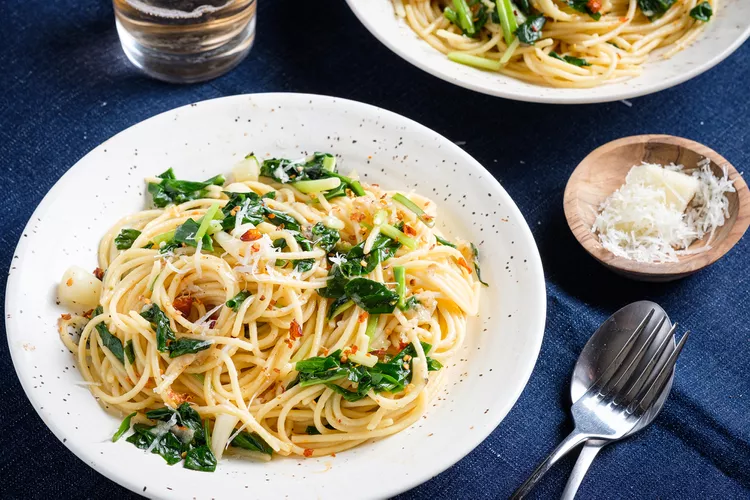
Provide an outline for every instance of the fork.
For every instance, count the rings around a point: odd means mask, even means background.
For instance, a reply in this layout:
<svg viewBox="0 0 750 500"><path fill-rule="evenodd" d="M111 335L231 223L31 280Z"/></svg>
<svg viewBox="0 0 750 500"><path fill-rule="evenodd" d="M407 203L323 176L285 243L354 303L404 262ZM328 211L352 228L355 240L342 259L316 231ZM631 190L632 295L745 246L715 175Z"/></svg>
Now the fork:
<svg viewBox="0 0 750 500"><path fill-rule="evenodd" d="M621 438L633 428L641 417L654 402L666 382L689 335L689 331L685 333L665 362L658 363L671 343L677 325L675 324L661 342L642 370L636 371L648 349L655 339L663 324L665 317L655 327L629 362L624 363L654 313L653 308L633 332L616 356L601 375L581 398L571 407L575 428L534 471L531 475L512 495L510 499L523 499L546 472L562 457L584 441L591 439L616 440Z"/></svg>

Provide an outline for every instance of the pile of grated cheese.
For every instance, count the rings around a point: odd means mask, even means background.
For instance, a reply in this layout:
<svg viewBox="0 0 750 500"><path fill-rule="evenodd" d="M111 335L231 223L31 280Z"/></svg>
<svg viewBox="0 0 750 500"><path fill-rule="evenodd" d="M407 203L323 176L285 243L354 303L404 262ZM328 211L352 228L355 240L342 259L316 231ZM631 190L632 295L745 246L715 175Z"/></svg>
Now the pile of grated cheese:
<svg viewBox="0 0 750 500"><path fill-rule="evenodd" d="M722 225L729 216L729 203L725 193L734 192L733 181L729 181L726 167L722 167L724 176L718 177L713 174L709 159L703 159L691 175L684 174L682 165L670 165L664 166L644 163L631 169L626 178L625 184L603 202L592 229L605 249L618 256L645 263L677 262L678 256L709 251L715 230ZM709 234L706 244L696 249L688 249L693 242L702 239Z"/></svg>

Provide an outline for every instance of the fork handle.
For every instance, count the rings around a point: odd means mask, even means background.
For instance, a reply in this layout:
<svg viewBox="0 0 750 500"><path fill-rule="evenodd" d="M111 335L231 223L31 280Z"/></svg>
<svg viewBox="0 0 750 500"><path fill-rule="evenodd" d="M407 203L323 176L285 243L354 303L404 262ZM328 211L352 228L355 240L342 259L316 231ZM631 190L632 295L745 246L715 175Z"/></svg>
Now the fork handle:
<svg viewBox="0 0 750 500"><path fill-rule="evenodd" d="M610 442L602 440L590 440L584 444L566 485L560 500L574 500L576 494L581 484L584 477L593 461L604 446Z"/></svg>
<svg viewBox="0 0 750 500"><path fill-rule="evenodd" d="M581 433L576 429L561 442L552 452L534 471L531 475L511 496L511 500L519 500L523 499L543 476L561 458L582 442L590 438L590 435Z"/></svg>

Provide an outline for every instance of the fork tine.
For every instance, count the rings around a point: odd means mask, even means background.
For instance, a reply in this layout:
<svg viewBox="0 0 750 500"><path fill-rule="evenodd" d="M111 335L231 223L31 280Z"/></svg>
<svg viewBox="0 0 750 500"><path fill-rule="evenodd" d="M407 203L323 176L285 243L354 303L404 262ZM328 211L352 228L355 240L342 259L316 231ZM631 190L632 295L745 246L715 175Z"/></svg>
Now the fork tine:
<svg viewBox="0 0 750 500"><path fill-rule="evenodd" d="M625 394L618 398L618 402L627 402L632 401L649 379L650 374L657 373L657 369L660 369L659 362L664 356L665 352L672 343L678 323L675 323L661 342L654 353L651 357L646 365L641 371L637 379L633 382L628 390Z"/></svg>
<svg viewBox="0 0 750 500"><path fill-rule="evenodd" d="M639 407L645 410L651 405L666 383L672 371L690 333L688 330L682 337L677 345L670 355L666 362L661 368L655 378L651 378L640 391L628 408L628 412L632 413Z"/></svg>
<svg viewBox="0 0 750 500"><path fill-rule="evenodd" d="M612 379L602 392L610 394L615 392L619 392L625 389L626 385L630 380L645 354L648 349L660 331L667 317L663 316L656 326L651 332L644 343L641 346L629 364L617 372L617 376Z"/></svg>
<svg viewBox="0 0 750 500"><path fill-rule="evenodd" d="M598 392L609 383L613 376L625 360L635 344L636 340L645 328L656 310L652 309L650 311L633 332L626 342L612 361L591 386L586 393L591 395Z"/></svg>

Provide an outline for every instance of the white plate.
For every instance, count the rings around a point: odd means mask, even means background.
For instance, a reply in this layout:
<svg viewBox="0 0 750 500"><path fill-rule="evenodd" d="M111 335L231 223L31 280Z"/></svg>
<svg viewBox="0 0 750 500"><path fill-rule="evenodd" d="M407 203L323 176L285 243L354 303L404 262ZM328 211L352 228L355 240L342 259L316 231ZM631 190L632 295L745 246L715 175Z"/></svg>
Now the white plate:
<svg viewBox="0 0 750 500"><path fill-rule="evenodd" d="M590 89L562 89L529 84L504 75L487 72L452 62L417 36L404 21L395 15L391 0L346 0L350 7L358 18L373 35L395 53L410 63L431 74L453 84L483 93L515 100L546 103L577 104L615 101L649 94L675 86L703 73L723 60L738 48L750 35L750 0L720 0L719 9L696 42L670 59L665 60L655 56L646 65L642 76L622 82L609 84Z"/></svg>
<svg viewBox="0 0 750 500"><path fill-rule="evenodd" d="M406 118L369 105L327 97L298 94L254 94L211 100L169 111L141 123L113 137L84 157L57 182L35 211L17 247L6 288L7 336L17 374L32 404L52 432L79 457L107 477L136 492L159 498L328 498L347 493L356 497L388 497L420 484L457 462L491 433L517 400L533 369L542 340L546 308L542 263L530 231L513 201L494 178L464 151L434 132ZM66 267L73 264L96 268L95 251L100 237L121 216L144 208L144 177L173 167L180 178L203 179L225 171L247 152L295 157L303 152L328 151L339 154L343 173L355 168L366 182L376 182L389 189L413 188L439 202L439 222L449 236L459 235L477 243L482 254L484 278L492 285L483 290L481 317L471 322L465 346L451 367L443 390L423 420L398 435L332 457L308 459L281 458L262 464L239 460L223 460L214 474L190 471L179 465L169 467L158 455L146 454L123 440L113 444L109 440L120 421L102 411L86 388L75 385L82 379L56 333L56 320L65 311L55 304L55 288Z"/></svg>

